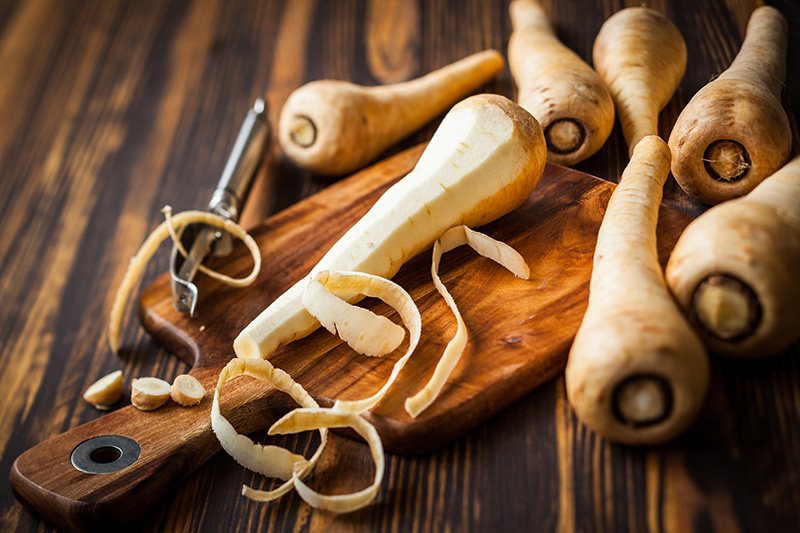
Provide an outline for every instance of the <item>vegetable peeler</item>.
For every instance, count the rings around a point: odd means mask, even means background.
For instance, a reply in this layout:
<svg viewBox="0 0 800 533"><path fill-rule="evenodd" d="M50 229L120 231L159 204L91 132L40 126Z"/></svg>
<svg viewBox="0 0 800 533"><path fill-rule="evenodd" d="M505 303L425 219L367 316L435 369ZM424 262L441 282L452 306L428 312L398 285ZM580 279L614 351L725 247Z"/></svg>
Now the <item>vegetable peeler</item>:
<svg viewBox="0 0 800 533"><path fill-rule="evenodd" d="M252 182L268 144L270 133L269 125L266 116L266 103L264 99L258 98L245 117L221 176L206 210L237 222L251 187ZM224 256L230 253L233 247L232 236L223 230L202 224L196 224L187 228L181 235L181 241L188 253L185 258L174 245L170 257L171 292L173 305L177 311L194 316L199 291L193 281L199 266L207 256Z"/></svg>

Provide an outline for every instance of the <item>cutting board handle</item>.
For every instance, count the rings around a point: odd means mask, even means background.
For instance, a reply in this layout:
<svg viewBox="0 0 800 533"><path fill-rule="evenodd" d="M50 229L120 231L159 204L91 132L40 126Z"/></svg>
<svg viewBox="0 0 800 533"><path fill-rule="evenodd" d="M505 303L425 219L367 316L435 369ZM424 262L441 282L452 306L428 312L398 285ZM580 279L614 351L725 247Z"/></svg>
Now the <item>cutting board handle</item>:
<svg viewBox="0 0 800 533"><path fill-rule="evenodd" d="M141 411L132 406L127 406L38 444L18 457L11 468L10 481L17 498L28 507L51 523L70 530L97 530L115 523L129 522L151 507L170 489L220 449L210 426L211 399L208 395L199 406L185 409L173 403L154 411Z"/></svg>

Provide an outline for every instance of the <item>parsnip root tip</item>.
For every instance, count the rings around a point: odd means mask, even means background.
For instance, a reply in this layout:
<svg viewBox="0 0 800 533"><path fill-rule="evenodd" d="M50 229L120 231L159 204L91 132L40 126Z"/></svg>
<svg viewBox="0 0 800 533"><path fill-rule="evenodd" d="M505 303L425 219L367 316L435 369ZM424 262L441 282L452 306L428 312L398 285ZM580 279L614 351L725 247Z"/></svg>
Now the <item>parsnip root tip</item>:
<svg viewBox="0 0 800 533"><path fill-rule="evenodd" d="M732 182L742 179L746 175L752 164L750 155L748 151L741 143L731 140L717 140L710 144L706 149L703 160L706 171L712 179L719 181Z"/></svg>
<svg viewBox="0 0 800 533"><path fill-rule="evenodd" d="M671 388L667 380L657 375L633 375L621 382L614 390L612 400L612 407L615 415L620 422L634 428L641 428L658 424L667 419L671 415L673 400L673 396Z"/></svg>
<svg viewBox="0 0 800 533"><path fill-rule="evenodd" d="M713 274L699 284L692 298L691 316L694 322L700 326L707 333L719 339L732 341L746 337L754 332L761 320L761 306L757 296L750 287L735 277L723 274Z"/></svg>

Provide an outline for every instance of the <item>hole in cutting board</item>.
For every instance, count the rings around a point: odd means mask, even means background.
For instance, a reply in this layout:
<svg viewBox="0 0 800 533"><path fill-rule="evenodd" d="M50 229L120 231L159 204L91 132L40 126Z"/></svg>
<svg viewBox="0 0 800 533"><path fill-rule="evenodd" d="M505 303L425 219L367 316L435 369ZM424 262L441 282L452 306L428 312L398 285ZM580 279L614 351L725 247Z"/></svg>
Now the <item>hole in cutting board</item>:
<svg viewBox="0 0 800 533"><path fill-rule="evenodd" d="M131 465L140 457L140 445L133 439L119 435L105 435L88 439L77 446L73 451L70 459L73 466L80 471L91 474L99 474L116 472Z"/></svg>

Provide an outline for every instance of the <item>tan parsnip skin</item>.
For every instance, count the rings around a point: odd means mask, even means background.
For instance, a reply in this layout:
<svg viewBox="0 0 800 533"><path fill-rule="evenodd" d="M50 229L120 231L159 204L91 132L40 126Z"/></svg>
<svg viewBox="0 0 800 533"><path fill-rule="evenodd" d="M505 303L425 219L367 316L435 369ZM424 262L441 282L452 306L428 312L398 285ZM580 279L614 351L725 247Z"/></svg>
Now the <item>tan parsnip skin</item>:
<svg viewBox="0 0 800 533"><path fill-rule="evenodd" d="M595 68L610 90L630 154L640 139L648 135L658 135L658 115L672 97L685 72L687 53L685 43L678 29L661 14L648 8L635 7L621 10L609 18L602 26L596 38L593 49L593 59Z"/></svg>
<svg viewBox="0 0 800 533"><path fill-rule="evenodd" d="M518 88L518 103L536 117L544 131L548 149L548 161L571 167L591 156L601 148L611 133L614 123L614 103L605 84L595 71L574 52L560 42L541 5L534 0L513 0L509 9L513 30L509 41L508 56L510 69Z"/></svg>
<svg viewBox="0 0 800 533"><path fill-rule="evenodd" d="M669 286L681 306L695 323L710 351L722 355L743 358L760 358L781 352L800 338L800 201L800 157L796 157L742 198L725 202L708 210L689 225L676 244L667 266L666 275Z"/></svg>
<svg viewBox="0 0 800 533"><path fill-rule="evenodd" d="M671 155L668 145L657 135L658 115L680 82L686 63L686 50L678 30L659 13L645 8L627 8L608 19L599 32L594 48L595 64L611 90L632 156L611 198L597 238L587 310L570 351L565 375L567 396L579 419L607 439L629 444L658 444L676 436L694 420L702 405L709 378L709 365L704 346L670 295L657 257L656 228L664 184L669 174Z"/></svg>
<svg viewBox="0 0 800 533"><path fill-rule="evenodd" d="M667 144L657 136L647 136L637 145L617 187L611 198L599 232L595 253L588 308L570 351L566 371L566 386L568 398L580 420L608 439L629 444L656 444L676 436L691 423L700 409L708 383L709 367L703 345L669 294L658 259L656 241L656 227L663 186L669 173L670 153Z"/></svg>
<svg viewBox="0 0 800 533"><path fill-rule="evenodd" d="M283 152L299 167L318 174L334 176L350 173L372 162L387 149L423 126L474 90L492 79L504 68L505 62L501 54L494 50L487 50L470 56L414 80L385 86L366 87L343 81L325 80L311 82L295 90L285 102L279 118L278 139Z"/></svg>
<svg viewBox="0 0 800 533"><path fill-rule="evenodd" d="M785 163L790 156L792 136L788 118L781 104L781 96L786 76L787 22L778 10L768 6L761 6L752 13L742 47L730 67L696 94L682 111L669 137L669 145L673 153L672 172L680 186L692 197L707 204L714 204L746 194Z"/></svg>

